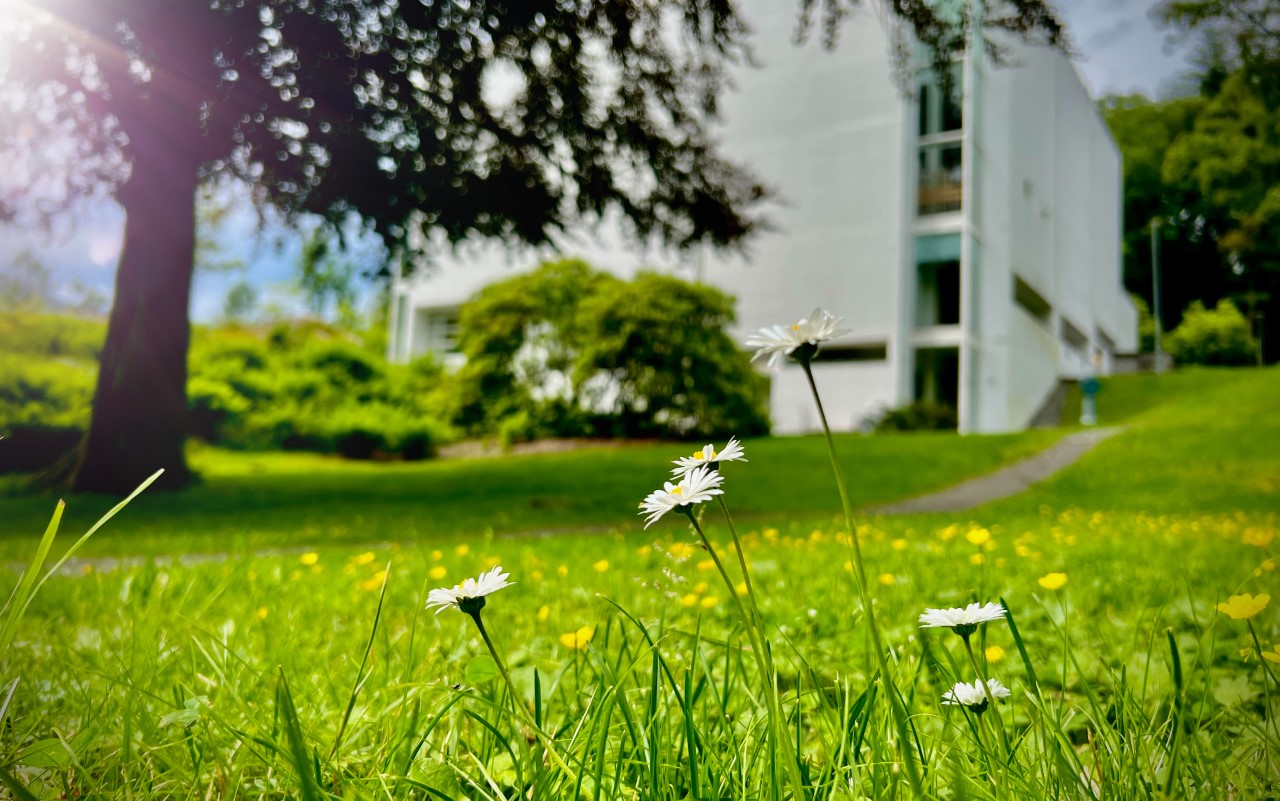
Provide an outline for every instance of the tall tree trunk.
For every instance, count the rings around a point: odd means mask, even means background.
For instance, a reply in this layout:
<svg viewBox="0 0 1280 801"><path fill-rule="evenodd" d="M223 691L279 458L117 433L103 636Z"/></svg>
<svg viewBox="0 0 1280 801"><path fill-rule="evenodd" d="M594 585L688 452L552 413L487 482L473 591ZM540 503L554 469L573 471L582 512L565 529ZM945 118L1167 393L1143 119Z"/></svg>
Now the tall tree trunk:
<svg viewBox="0 0 1280 801"><path fill-rule="evenodd" d="M116 195L126 210L124 242L116 276L115 295L102 356L90 426L72 482L75 491L124 494L135 488L144 478L162 467L166 472L158 484L172 488L188 485L193 476L185 461L183 448L188 426L186 393L187 355L190 333L188 318L195 240L194 202L199 163L152 151L148 158L134 158L132 177Z"/></svg>

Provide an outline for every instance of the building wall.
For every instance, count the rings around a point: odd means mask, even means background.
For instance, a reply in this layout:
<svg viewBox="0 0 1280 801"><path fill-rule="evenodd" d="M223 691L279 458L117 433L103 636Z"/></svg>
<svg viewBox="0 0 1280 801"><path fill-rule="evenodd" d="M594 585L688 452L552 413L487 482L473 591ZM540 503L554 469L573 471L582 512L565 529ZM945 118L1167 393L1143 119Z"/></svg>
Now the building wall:
<svg viewBox="0 0 1280 801"><path fill-rule="evenodd" d="M754 29L758 69L741 69L734 75L737 88L722 101L724 155L749 165L776 196L765 210L773 228L751 240L749 257L703 251L681 256L638 247L625 238L616 219L541 252L509 254L496 245L475 245L433 266L427 275L396 286L417 309L455 307L487 283L532 267L546 258L581 257L596 267L627 277L643 266L714 284L738 298L736 337L742 339L759 327L797 320L820 306L844 317L848 343L886 342L890 358L882 362L828 364L820 367L829 418L844 430L882 409L899 404L901 397L893 360L897 355L903 245L903 206L909 199L902 179L904 104L892 77L886 34L874 14L862 14L844 29L839 48L828 52L815 43L794 45L795 6L766 0L745 3L744 13ZM775 432L788 433L817 429L802 371L789 363L774 371L771 408ZM419 353L402 340L391 348L396 358Z"/></svg>
<svg viewBox="0 0 1280 801"><path fill-rule="evenodd" d="M819 364L814 367L833 427L850 430L881 410L913 398L913 352L916 347L955 347L960 354L961 430L1002 431L1024 427L1060 378L1088 371L1096 349L1109 339L1120 352L1136 350L1136 312L1120 289L1120 165L1118 152L1068 58L1044 48L1013 46L1014 69L968 63L964 211L917 217L917 109L893 81L887 35L876 15L863 11L847 24L835 51L793 44L794 5L750 0L743 11L755 30L759 68L738 70L735 91L722 101L724 154L750 166L777 195L766 210L773 227L749 242L749 256L702 251L677 255L627 240L619 220L609 219L596 232L579 232L539 252L510 253L495 244L468 245L419 276L397 284L396 294L405 298L414 324L395 324L391 356L402 359L421 351L422 316L432 309L456 308L485 284L527 269L548 258L577 257L624 277L647 267L714 284L738 298L738 339L760 327L795 320L822 306L845 318L846 343L885 343L885 361ZM962 235L962 324L923 330L916 326L916 237L941 230ZM772 373L771 411L776 433L809 432L819 427L802 370L788 362ZM1051 309L1041 320L1013 302L1015 274L1045 300ZM1064 319L1088 339L1080 349L1063 343Z"/></svg>
<svg viewBox="0 0 1280 801"><path fill-rule="evenodd" d="M1136 347L1136 312L1121 288L1120 219L1121 165L1116 147L1069 59L1046 48L1014 46L1015 69L986 68L981 122L980 225L976 229L982 244L978 296L980 325L976 328L979 401L973 431L1001 431L1025 427L1060 378L1110 369L1108 338L1119 352ZM1015 275L1048 302L1050 311L1041 318L1013 301ZM1073 343L1075 330L1084 335L1084 343Z"/></svg>

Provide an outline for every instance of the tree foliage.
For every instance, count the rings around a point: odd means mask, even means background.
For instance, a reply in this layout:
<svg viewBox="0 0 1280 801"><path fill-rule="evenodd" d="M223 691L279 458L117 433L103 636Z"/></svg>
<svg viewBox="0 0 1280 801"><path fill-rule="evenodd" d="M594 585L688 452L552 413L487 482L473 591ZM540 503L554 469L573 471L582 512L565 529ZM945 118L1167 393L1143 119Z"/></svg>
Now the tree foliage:
<svg viewBox="0 0 1280 801"><path fill-rule="evenodd" d="M1102 110L1122 151L1125 165L1125 272L1128 288L1148 300L1152 298L1150 220L1160 220L1159 242L1164 294L1160 318L1166 331L1178 324L1181 310L1198 300L1210 305L1229 297L1248 310L1249 325L1257 330L1260 317L1280 317L1280 82L1280 9L1270 2L1190 0L1164 3L1159 11L1176 30L1203 35L1198 95L1153 101L1140 97L1106 98ZM1264 350L1270 360L1280 356L1280 327L1268 325Z"/></svg>
<svg viewBox="0 0 1280 801"><path fill-rule="evenodd" d="M510 438L573 436L677 437L759 433L767 430L765 385L724 329L733 322L733 299L713 288L647 272L628 282L595 270L581 260L551 262L534 271L487 286L462 308L459 320L459 349L467 361L457 375L459 406L455 420L476 433L500 431Z"/></svg>
<svg viewBox="0 0 1280 801"><path fill-rule="evenodd" d="M1165 345L1168 351L1179 364L1215 365L1247 365L1255 363L1257 343L1251 334L1248 321L1230 301L1224 299L1212 310L1208 309L1198 300L1185 310L1180 325L1165 338Z"/></svg>

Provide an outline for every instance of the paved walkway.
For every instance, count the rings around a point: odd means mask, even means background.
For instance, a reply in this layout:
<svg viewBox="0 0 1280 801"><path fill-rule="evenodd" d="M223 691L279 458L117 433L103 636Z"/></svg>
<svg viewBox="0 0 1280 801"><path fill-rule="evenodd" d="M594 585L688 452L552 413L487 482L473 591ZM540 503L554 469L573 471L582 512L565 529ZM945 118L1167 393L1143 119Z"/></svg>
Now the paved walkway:
<svg viewBox="0 0 1280 801"><path fill-rule="evenodd" d="M902 501L859 510L868 514L902 514L932 512L954 512L966 510L1020 493L1072 464L1102 441L1120 432L1122 426L1090 429L1069 435L1044 451L995 471L942 490Z"/></svg>

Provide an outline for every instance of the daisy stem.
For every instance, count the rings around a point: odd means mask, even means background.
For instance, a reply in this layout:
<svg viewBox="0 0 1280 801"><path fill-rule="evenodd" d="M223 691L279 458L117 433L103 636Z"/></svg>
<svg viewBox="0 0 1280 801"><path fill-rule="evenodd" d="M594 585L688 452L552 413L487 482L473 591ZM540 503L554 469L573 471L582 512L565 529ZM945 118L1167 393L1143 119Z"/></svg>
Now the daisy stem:
<svg viewBox="0 0 1280 801"><path fill-rule="evenodd" d="M750 603L754 622L759 629L761 638L764 636L763 622L755 594L743 548L727 506L722 495L716 497L729 529L742 574L747 596ZM736 592L736 588L730 587L731 592Z"/></svg>
<svg viewBox="0 0 1280 801"><path fill-rule="evenodd" d="M977 660L971 644L969 636L962 636L968 659L976 674L985 697L990 711L993 715L996 722L995 727L1006 755L1006 760L1011 758L1010 748L999 711L996 707L996 699L992 697L986 673L981 667Z"/></svg>
<svg viewBox="0 0 1280 801"><path fill-rule="evenodd" d="M866 616L872 640L872 646L879 674L888 687L887 696L896 727L909 781L915 798L923 798L925 794L920 773L912 749L906 710L893 682L873 609L849 492L836 452L834 440L811 368L812 353L798 360L804 370L821 422L842 505L855 574L855 581Z"/></svg>
<svg viewBox="0 0 1280 801"><path fill-rule="evenodd" d="M770 686L770 693L777 695L776 684L777 672L768 643L762 616L750 577L750 572L743 547L723 496L719 495L717 499L729 529L742 574L751 613L750 625L756 627L756 634L763 660L762 666ZM736 597L736 587L730 586L728 591ZM777 704L781 715L781 701L779 697ZM788 742L789 738L782 738ZM729 583L726 575L725 580Z"/></svg>
<svg viewBox="0 0 1280 801"><path fill-rule="evenodd" d="M526 723L541 741L549 758L568 775L570 781L576 783L578 778L575 772L556 751L551 737L543 731L521 699L521 695L515 686L482 621L480 611L467 612L473 620L511 695L514 704L522 713Z"/></svg>
<svg viewBox="0 0 1280 801"><path fill-rule="evenodd" d="M737 593L733 582L718 555L692 511L686 511L687 515L702 543L714 562L743 621L751 641L751 649L755 657L758 669L764 677L767 687L766 697L769 707L773 739L784 748L783 760L787 767L790 781L794 784L795 799L805 799L803 779L785 727L777 685L777 677L763 631L746 609Z"/></svg>
<svg viewBox="0 0 1280 801"><path fill-rule="evenodd" d="M1275 684L1276 679L1269 666L1259 639L1257 635L1251 619L1246 619L1246 624L1259 656L1260 662L1267 677ZM1266 716L1271 723L1273 729L1277 728L1275 717L1271 712L1271 693L1268 685L1264 681L1264 694L1267 714Z"/></svg>

